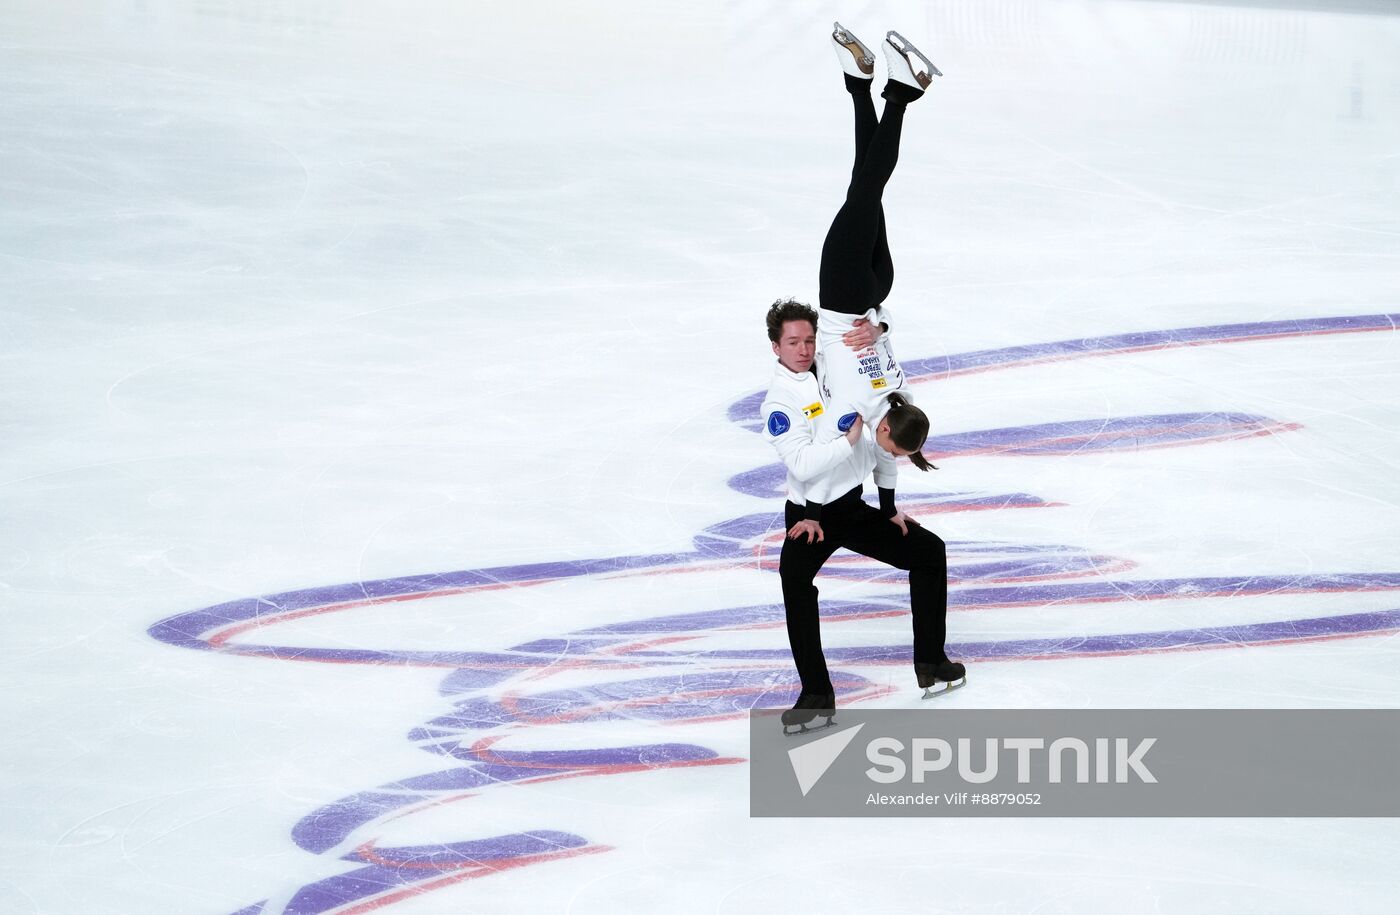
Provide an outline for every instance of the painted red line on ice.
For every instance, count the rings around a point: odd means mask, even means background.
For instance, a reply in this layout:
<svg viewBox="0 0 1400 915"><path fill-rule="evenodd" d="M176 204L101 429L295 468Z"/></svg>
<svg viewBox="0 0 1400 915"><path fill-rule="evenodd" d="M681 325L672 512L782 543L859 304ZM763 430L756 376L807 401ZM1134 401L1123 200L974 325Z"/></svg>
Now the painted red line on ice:
<svg viewBox="0 0 1400 915"><path fill-rule="evenodd" d="M1138 656L1183 652L1221 650L1303 644L1392 634L1400 632L1400 628L1393 628L1312 636L1283 638L1168 646L1161 648L1138 648L1109 651L1055 653L1007 657L1001 656L982 658L967 655L967 660L985 663L1055 660L1080 660L1098 658ZM882 660L870 663L884 666L900 662Z"/></svg>
<svg viewBox="0 0 1400 915"><path fill-rule="evenodd" d="M929 456L935 460L976 456L999 455L1030 457L1064 457L1067 452L1057 449L1070 448L1075 444L1092 442L1101 437L1114 438L1132 436L1131 430L1126 432L1093 433L1044 439L948 452L932 452ZM1145 441L1132 440L1121 445L1112 445L1094 448L1092 453L1120 453L1190 446L1268 436L1302 429L1301 423L1276 423L1262 429L1246 429L1226 431L1214 435L1193 437L1188 439L1160 441L1149 439ZM1182 426L1172 430L1189 431L1190 427Z"/></svg>
<svg viewBox="0 0 1400 915"><path fill-rule="evenodd" d="M507 583L495 583L448 589L418 592L322 605L295 611L285 611L267 615L220 629L204 640L212 646L220 649L232 638L243 633L295 620L358 608L485 591L491 591L532 586L546 583L556 579L538 579L526 581Z"/></svg>
<svg viewBox="0 0 1400 915"><path fill-rule="evenodd" d="M600 845L540 854L492 862L483 862L478 865L465 865L470 869L463 873L453 875L416 886L394 891L352 907L337 910L337 915L360 915L427 892L461 882L545 861L558 860L613 850L611 846Z"/></svg>

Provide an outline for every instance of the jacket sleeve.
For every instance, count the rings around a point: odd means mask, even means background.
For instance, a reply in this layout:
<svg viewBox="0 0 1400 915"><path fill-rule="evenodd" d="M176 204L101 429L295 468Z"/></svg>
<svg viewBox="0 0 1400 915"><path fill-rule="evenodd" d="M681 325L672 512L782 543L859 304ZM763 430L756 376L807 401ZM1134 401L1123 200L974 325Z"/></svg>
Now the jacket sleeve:
<svg viewBox="0 0 1400 915"><path fill-rule="evenodd" d="M895 490L897 481L897 460L894 456L877 445L873 445L875 459L874 478L877 488Z"/></svg>
<svg viewBox="0 0 1400 915"><path fill-rule="evenodd" d="M762 412L766 437L776 450L782 462L795 479L806 483L827 472L852 455L853 448L844 435L839 435L830 441L819 443L814 440L814 428L799 407L775 398L764 402Z"/></svg>
<svg viewBox="0 0 1400 915"><path fill-rule="evenodd" d="M898 473L897 460L894 455L874 443L875 430L881 420L889 413L887 409L876 421L870 424L870 433L875 457L874 478L877 488L891 490L888 498L892 504L893 492L896 487ZM908 393L906 388L897 392L909 403L913 404L913 399ZM882 491L882 508L885 507L886 497ZM882 307L880 317L887 317Z"/></svg>
<svg viewBox="0 0 1400 915"><path fill-rule="evenodd" d="M881 331L880 340L889 334L892 325L888 308L882 305L876 307L875 323L881 326Z"/></svg>

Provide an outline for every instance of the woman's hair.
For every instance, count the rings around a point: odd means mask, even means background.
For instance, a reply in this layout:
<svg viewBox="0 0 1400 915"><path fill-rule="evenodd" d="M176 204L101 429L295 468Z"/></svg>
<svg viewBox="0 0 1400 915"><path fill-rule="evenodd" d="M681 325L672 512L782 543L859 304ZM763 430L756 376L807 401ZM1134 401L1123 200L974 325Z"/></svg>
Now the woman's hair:
<svg viewBox="0 0 1400 915"><path fill-rule="evenodd" d="M925 413L897 393L891 393L887 398L890 408L885 416L893 443L901 449L910 451L909 459L919 470L926 471L936 468L922 455L921 450L927 438L930 426L929 421Z"/></svg>

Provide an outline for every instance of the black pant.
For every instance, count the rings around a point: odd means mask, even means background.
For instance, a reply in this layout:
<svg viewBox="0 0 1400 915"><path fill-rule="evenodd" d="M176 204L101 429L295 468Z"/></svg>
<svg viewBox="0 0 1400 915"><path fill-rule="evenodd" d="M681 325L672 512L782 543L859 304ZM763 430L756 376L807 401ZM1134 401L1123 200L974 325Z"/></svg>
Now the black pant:
<svg viewBox="0 0 1400 915"><path fill-rule="evenodd" d="M824 694L833 692L821 645L818 594L813 580L824 563L841 546L909 573L911 611L913 619L913 662L936 663L946 660L947 565L945 544L936 534L910 522L907 536L878 510L861 500L861 487L857 487L823 508L821 521L825 540L808 544L805 537L785 539L780 556L780 572L789 639L803 692ZM804 518L804 507L786 503L786 530Z"/></svg>
<svg viewBox="0 0 1400 915"><path fill-rule="evenodd" d="M894 270L887 239L882 202L883 191L897 163L905 104L887 99L882 120L877 119L868 81L848 79L847 84L855 108L855 162L845 201L832 222L822 248L819 279L819 301L822 308L849 314L860 314L886 300L892 287Z"/></svg>

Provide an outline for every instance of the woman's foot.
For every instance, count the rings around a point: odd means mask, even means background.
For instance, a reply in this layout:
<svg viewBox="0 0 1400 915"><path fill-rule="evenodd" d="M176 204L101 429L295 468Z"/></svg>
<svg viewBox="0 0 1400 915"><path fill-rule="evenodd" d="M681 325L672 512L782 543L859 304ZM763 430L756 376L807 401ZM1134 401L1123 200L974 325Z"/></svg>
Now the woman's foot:
<svg viewBox="0 0 1400 915"><path fill-rule="evenodd" d="M883 45L890 80L881 94L888 100L906 104L920 97L932 81L932 76L942 76L941 72L915 47L896 31L889 31Z"/></svg>
<svg viewBox="0 0 1400 915"><path fill-rule="evenodd" d="M875 61L871 50L838 22L834 22L831 40L845 74L849 77L869 81L873 79L875 70Z"/></svg>

